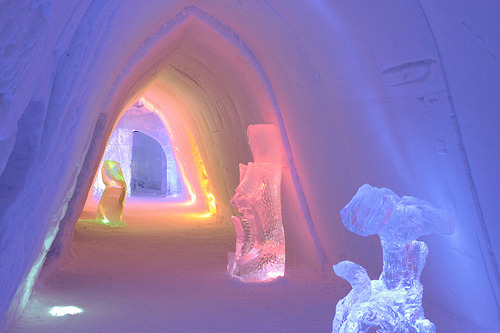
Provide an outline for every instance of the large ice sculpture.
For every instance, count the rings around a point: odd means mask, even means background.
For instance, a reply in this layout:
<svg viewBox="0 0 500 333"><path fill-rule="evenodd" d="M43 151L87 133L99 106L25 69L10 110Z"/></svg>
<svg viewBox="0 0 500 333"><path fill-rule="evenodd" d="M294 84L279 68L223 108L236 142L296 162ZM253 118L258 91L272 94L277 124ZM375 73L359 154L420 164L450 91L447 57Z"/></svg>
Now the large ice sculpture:
<svg viewBox="0 0 500 333"><path fill-rule="evenodd" d="M364 268L350 261L345 261L333 266L335 273L349 282L353 289L346 297L338 302L333 323L333 333L373 332L402 333L410 332L421 333L435 332L435 325L425 318L422 306L423 287L420 281L420 275L425 264L428 248L424 242L414 240L420 236L435 233L452 234L454 229L454 218L444 212L431 207L427 202L408 196L399 197L391 190L384 188L379 189L366 184L361 187L353 198L341 212L342 221L347 229L362 236L378 234L381 241L383 253L383 270L379 280L370 280Z"/></svg>
<svg viewBox="0 0 500 333"><path fill-rule="evenodd" d="M276 128L272 125L265 125L261 124L249 126L247 133L254 160L247 165L240 164L240 183L230 203L243 215L232 217L236 232L236 252L228 254L228 270L231 276L237 277L246 282L265 282L284 275L285 263L285 241L281 210L281 178L282 174L280 142Z"/></svg>
<svg viewBox="0 0 500 333"><path fill-rule="evenodd" d="M117 226L123 225L123 209L126 196L127 186L119 162L106 160L103 164L101 174L102 172L102 179L106 187L99 202L96 219L97 221L108 225Z"/></svg>

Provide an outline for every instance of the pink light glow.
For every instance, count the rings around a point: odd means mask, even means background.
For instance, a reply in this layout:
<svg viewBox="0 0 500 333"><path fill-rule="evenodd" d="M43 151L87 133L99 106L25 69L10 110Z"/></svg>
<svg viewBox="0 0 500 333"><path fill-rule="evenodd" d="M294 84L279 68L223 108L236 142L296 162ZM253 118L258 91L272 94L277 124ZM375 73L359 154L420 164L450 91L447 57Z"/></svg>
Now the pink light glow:
<svg viewBox="0 0 500 333"><path fill-rule="evenodd" d="M233 216L232 220L234 224L236 233L236 253L229 253L228 272L233 276L247 282L267 282L284 275L285 265L285 239L281 211L281 178L282 174L281 153L276 128L272 125L253 125L248 128L249 143L256 162L245 165L240 164L240 185L236 188L236 192L231 200L231 204L238 209L242 216Z"/></svg>
<svg viewBox="0 0 500 333"><path fill-rule="evenodd" d="M165 91L150 89L139 101L149 110L155 112L163 123L169 136L178 170L186 191L183 196L168 198L145 198L129 197L125 206L125 215L129 213L134 215L141 212L147 212L161 218L172 215L186 217L186 222L189 218L206 219L211 217L217 212L215 195L211 192L210 182L201 156L195 141L189 130L180 120L179 114L184 110L178 105L174 105L166 111L154 101L163 95ZM95 211L98 199L93 197L92 193L89 193L84 211ZM125 108L119 118L123 115L127 108Z"/></svg>

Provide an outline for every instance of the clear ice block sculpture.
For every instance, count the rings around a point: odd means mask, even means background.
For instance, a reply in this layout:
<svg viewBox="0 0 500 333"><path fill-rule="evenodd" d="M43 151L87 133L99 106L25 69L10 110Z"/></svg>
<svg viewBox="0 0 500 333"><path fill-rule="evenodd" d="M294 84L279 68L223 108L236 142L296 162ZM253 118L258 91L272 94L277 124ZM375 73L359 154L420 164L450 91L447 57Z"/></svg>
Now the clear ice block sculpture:
<svg viewBox="0 0 500 333"><path fill-rule="evenodd" d="M398 333L408 332L423 333L435 332L435 326L429 320L425 319L422 304L423 287L419 280L429 250L424 242L414 240L420 236L436 233L452 234L454 229L454 218L446 213L432 207L426 202L410 196L399 197L391 190L384 188L377 188L366 184L361 187L353 198L340 212L343 223L348 230L363 236L378 234L381 240L383 255L383 270L379 280L370 280L364 268L350 261L345 261L333 266L335 273L349 282L353 289L347 296L338 302L333 323L333 333L377 332Z"/></svg>
<svg viewBox="0 0 500 333"><path fill-rule="evenodd" d="M123 209L126 196L127 187L125 178L124 178L119 162L106 160L103 164L101 171L103 181L106 186L99 202L96 220L101 223L113 226L119 226L124 225L123 218Z"/></svg>
<svg viewBox="0 0 500 333"><path fill-rule="evenodd" d="M281 178L282 174L280 142L276 129L273 125L250 125L247 132L255 163L251 162L247 165L240 164L240 183L230 203L243 215L232 217L236 233L236 252L228 254L228 271L232 277L236 277L246 282L265 282L284 275L285 263L285 239L281 211Z"/></svg>

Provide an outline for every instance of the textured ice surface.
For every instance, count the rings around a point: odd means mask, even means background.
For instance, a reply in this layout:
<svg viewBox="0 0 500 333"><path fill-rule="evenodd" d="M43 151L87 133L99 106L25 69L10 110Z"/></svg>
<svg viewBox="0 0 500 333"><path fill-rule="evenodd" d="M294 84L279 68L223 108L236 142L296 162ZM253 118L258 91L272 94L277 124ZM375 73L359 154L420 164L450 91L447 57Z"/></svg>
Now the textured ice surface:
<svg viewBox="0 0 500 333"><path fill-rule="evenodd" d="M137 107L139 102L125 112L118 122L109 139L103 158L103 160L111 160L119 162L127 185L127 196L151 196L151 193L143 193L133 190L134 185L138 187L146 186L151 189L148 191L161 196L179 196L182 192L183 188L171 142L169 135L164 124L156 112L150 110L143 106ZM133 142L137 141L135 130L150 137L158 143L161 147L149 157L139 156L137 155L145 155L141 151L133 153ZM167 178L154 180L148 179L132 179L132 169L135 156L135 166L150 167L154 169L159 167L167 169L160 172ZM93 195L97 197L101 196L104 190L105 186L100 177L96 177L93 189ZM146 173L150 178L157 171L149 169ZM155 163L140 163L149 158Z"/></svg>
<svg viewBox="0 0 500 333"><path fill-rule="evenodd" d="M278 133L274 125L267 125L261 124L259 125L252 125L248 127L247 134L249 139L249 143L255 163L272 163L281 164L281 148L279 144L280 140Z"/></svg>
<svg viewBox="0 0 500 333"><path fill-rule="evenodd" d="M131 178L132 141L133 135L132 136L133 130L121 128L116 128L112 133L108 142L101 166L101 171L105 160L119 162L126 184L130 184ZM102 196L103 193L106 186L103 182L101 177L96 177L96 179L93 188L93 196ZM127 194L130 194L130 188L127 188Z"/></svg>
<svg viewBox="0 0 500 333"><path fill-rule="evenodd" d="M347 229L364 236L378 234L381 240L383 252L383 270L379 280L370 280L365 270L360 266L347 260L333 266L335 273L349 282L353 289L346 297L338 302L333 323L333 332L435 332L435 325L425 319L422 304L423 287L419 279L427 257L428 249L425 243L414 239L420 236L435 233L452 234L454 227L454 217L432 207L426 202L413 197L405 196L401 198L387 188L378 189L365 183L358 191L351 201L341 212L342 220Z"/></svg>
<svg viewBox="0 0 500 333"><path fill-rule="evenodd" d="M99 202L96 218L98 222L115 226L123 225L123 209L126 196L126 192L127 186L119 163L115 161L107 161L109 160L103 162L102 171L102 179L106 187Z"/></svg>
<svg viewBox="0 0 500 333"><path fill-rule="evenodd" d="M133 133L132 160L131 167L132 173L130 185L132 196L144 196L151 195L164 196L168 193L167 186L167 165L166 154L158 141L148 135L135 130Z"/></svg>
<svg viewBox="0 0 500 333"><path fill-rule="evenodd" d="M280 148L276 139L276 129L271 125L251 125L248 130L249 140L255 159L259 156L259 163L240 164L240 182L235 194L231 200L231 204L238 209L242 216L233 216L232 220L235 226L236 236L236 253L229 253L228 260L228 270L231 275L237 277L246 282L257 282L268 281L284 275L285 263L285 242L281 211L281 182L282 168L280 163L271 163L281 160L281 155L273 156L280 153Z"/></svg>

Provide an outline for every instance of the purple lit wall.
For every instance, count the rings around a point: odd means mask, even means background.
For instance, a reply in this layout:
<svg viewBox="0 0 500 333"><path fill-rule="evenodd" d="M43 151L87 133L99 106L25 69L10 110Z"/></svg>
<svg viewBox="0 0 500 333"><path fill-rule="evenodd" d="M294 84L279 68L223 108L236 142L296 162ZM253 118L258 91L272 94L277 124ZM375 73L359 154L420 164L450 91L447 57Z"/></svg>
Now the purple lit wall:
<svg viewBox="0 0 500 333"><path fill-rule="evenodd" d="M167 162L166 171L166 185L167 191L164 196L179 196L183 190L183 186L181 182L177 165L168 133L159 116L143 106L140 108L133 107L126 111L117 123L108 141L104 155L102 160L114 160L120 163L124 177L127 183L127 195L131 194L130 186L131 180L131 174L133 135L133 131L137 130L151 137L160 144L166 157ZM93 196L101 196L104 189L104 185L100 177L96 177L93 187Z"/></svg>
<svg viewBox="0 0 500 333"><path fill-rule="evenodd" d="M364 183L421 198L457 217L454 236L425 236L430 251L421 281L425 287L425 300L442 310L432 320L438 325L448 315L489 330L499 327L499 304L500 208L498 204L500 183L500 111L500 4L492 1L438 0L325 1L273 0L251 1L153 0L143 1L121 0L2 0L0 6L0 316L3 325L9 325L25 304L47 253L61 247L82 209L114 126L121 112L144 95L165 110L177 109L172 122L184 125L192 136L205 165L222 214L230 215L229 200L238 184L238 163L249 163L251 156L245 135L250 124L275 124L284 148L282 191L283 222L287 239L287 259L310 266L312 275L331 270L331 264L347 259L364 266L372 277L380 273L381 254L377 239L360 237L345 230L338 213Z"/></svg>

